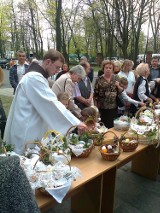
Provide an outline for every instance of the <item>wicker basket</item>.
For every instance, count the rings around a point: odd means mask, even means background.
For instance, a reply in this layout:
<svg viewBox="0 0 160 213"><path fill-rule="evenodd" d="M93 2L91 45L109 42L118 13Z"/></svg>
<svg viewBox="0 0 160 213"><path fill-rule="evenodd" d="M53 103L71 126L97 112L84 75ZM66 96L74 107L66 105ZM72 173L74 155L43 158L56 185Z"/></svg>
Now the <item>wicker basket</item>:
<svg viewBox="0 0 160 213"><path fill-rule="evenodd" d="M149 110L153 115L152 123L150 124L152 124L155 120L157 124L159 121L157 116L154 110L148 107L144 106L145 107L141 107L136 113L135 116L136 120L137 118L140 114L142 112L146 110Z"/></svg>
<svg viewBox="0 0 160 213"><path fill-rule="evenodd" d="M140 134L137 133L139 132L135 132L136 131L131 128L129 131L129 132L133 133L133 132L138 134L138 139L139 143L150 145L153 144L159 144L156 146L159 146L160 140L160 136L159 131L160 133L159 123L159 119L154 110L148 107L142 107L136 112L135 117L135 119L137 119L141 112L146 111L144 110L148 110L153 114L153 118L151 124L149 125L145 123L144 122L143 126L150 127L154 124L155 126L156 124L157 134L157 138L158 136L157 140L156 138L152 136L152 137L147 135L148 131L144 132L144 135ZM132 127L132 123L131 126ZM139 126L141 126L140 124Z"/></svg>
<svg viewBox="0 0 160 213"><path fill-rule="evenodd" d="M94 146L92 143L91 145L82 152L83 153L77 156L72 152L72 156L74 157L81 158L85 158L89 156ZM78 126L71 126L73 127L69 128L66 134L66 139L68 140L69 139L69 135L71 132L71 130L76 128Z"/></svg>
<svg viewBox="0 0 160 213"><path fill-rule="evenodd" d="M101 154L102 158L108 161L114 161L118 158L120 154L119 139L115 133L111 131L106 132L108 133L112 133L114 136L114 138L109 140L111 140L111 142L109 145L108 143L104 145L101 145L99 149L99 150ZM106 152L108 153L103 153L102 151L102 147L105 146L107 150L108 145L115 146L118 151L118 152L114 153Z"/></svg>
<svg viewBox="0 0 160 213"><path fill-rule="evenodd" d="M115 144L119 142L119 138L118 137L113 131L110 130L108 131L103 135L108 135L106 134L110 133L115 136L113 138L109 138L105 137L103 141L104 144L114 144L115 142Z"/></svg>
<svg viewBox="0 0 160 213"><path fill-rule="evenodd" d="M99 146L103 144L102 143L104 138L105 133L93 132L92 131L91 135L93 142L93 143L95 146Z"/></svg>
<svg viewBox="0 0 160 213"><path fill-rule="evenodd" d="M93 147L93 143L92 145L83 151L83 153L78 156L76 156L73 152L72 155L73 157L82 158L87 158L90 154L94 146Z"/></svg>
<svg viewBox="0 0 160 213"><path fill-rule="evenodd" d="M33 141L35 142L30 142L26 143L25 148L26 151L28 147L28 145L35 144L33 145L38 145L40 149L39 154L35 153L31 153L31 154L35 154L39 155L39 157L37 161L34 166L34 169L36 165L39 160L43 162L43 163L47 165L50 164L54 164L55 162L55 158L51 155L54 153L58 153L56 154L64 156L64 158L69 166L70 166L70 162L66 154L63 153L58 151L53 151L47 147L41 142L37 141ZM54 133L55 135L55 139L58 136L63 143L63 139L59 133L53 130L50 130L49 132L48 130L43 138L44 139L46 139L50 133Z"/></svg>
<svg viewBox="0 0 160 213"><path fill-rule="evenodd" d="M139 143L138 139L138 135L137 134L137 138L131 137L129 136L125 137L125 135L127 132L121 136L119 143L121 148L122 148L123 152L133 152L137 148ZM125 138L129 139L129 142L126 142L125 140L127 139ZM131 141L133 140L135 142L130 142Z"/></svg>
<svg viewBox="0 0 160 213"><path fill-rule="evenodd" d="M106 146L106 148L108 144L106 145L101 145L100 149L99 150L103 159L109 161L114 161L119 157L120 153L120 148L118 152L119 153L104 153L101 151L103 146Z"/></svg>
<svg viewBox="0 0 160 213"><path fill-rule="evenodd" d="M99 130L95 131L94 130L90 132L92 140L93 140L93 144L96 146L98 146L102 145L104 139L104 135L105 135L107 131L105 130L107 129L103 123L101 122L97 123L99 124L101 128L104 128L104 131L102 132L97 131Z"/></svg>

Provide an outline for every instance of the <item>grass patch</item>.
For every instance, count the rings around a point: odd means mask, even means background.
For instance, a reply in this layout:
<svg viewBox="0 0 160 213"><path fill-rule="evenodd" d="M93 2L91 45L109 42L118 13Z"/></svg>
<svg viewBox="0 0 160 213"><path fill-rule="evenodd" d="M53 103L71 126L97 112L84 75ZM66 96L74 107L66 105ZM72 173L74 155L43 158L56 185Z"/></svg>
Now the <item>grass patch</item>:
<svg viewBox="0 0 160 213"><path fill-rule="evenodd" d="M6 96L2 96L0 97L2 101L3 107L6 113L6 116L8 116L8 114L13 98L13 97Z"/></svg>

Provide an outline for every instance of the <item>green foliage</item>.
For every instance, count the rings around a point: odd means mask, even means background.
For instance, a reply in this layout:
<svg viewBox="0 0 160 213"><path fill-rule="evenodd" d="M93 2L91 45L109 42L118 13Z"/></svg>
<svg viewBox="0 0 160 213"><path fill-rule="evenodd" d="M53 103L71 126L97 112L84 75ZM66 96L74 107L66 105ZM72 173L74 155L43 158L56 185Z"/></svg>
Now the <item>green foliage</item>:
<svg viewBox="0 0 160 213"><path fill-rule="evenodd" d="M79 140L78 136L76 134L72 134L72 135L69 140L70 142L70 144L74 145L78 144Z"/></svg>
<svg viewBox="0 0 160 213"><path fill-rule="evenodd" d="M9 3L8 5L7 2L1 2L0 5L0 45L1 57L3 57L5 53L5 45L7 45L7 43L10 38L10 34L11 30L10 25L11 21L12 21L10 16L11 12L11 8Z"/></svg>
<svg viewBox="0 0 160 213"><path fill-rule="evenodd" d="M0 153L4 153L4 147L6 151L9 152L13 151L15 147L13 144L6 144L6 142L1 142L0 147Z"/></svg>
<svg viewBox="0 0 160 213"><path fill-rule="evenodd" d="M66 137L63 137L63 142L64 140L63 145L64 150L68 148L68 145Z"/></svg>
<svg viewBox="0 0 160 213"><path fill-rule="evenodd" d="M7 117L9 112L9 111L13 98L14 97L5 96L1 96L1 98L4 110L5 110Z"/></svg>
<svg viewBox="0 0 160 213"><path fill-rule="evenodd" d="M89 132L84 132L79 135L73 134L72 135L69 139L69 143L73 145L75 145L79 144L80 141L86 142L84 144L84 148L88 148L91 144L92 140L91 133Z"/></svg>
<svg viewBox="0 0 160 213"><path fill-rule="evenodd" d="M89 139L91 139L91 133L89 132L86 132L82 133L79 137L80 142L81 141L88 142Z"/></svg>

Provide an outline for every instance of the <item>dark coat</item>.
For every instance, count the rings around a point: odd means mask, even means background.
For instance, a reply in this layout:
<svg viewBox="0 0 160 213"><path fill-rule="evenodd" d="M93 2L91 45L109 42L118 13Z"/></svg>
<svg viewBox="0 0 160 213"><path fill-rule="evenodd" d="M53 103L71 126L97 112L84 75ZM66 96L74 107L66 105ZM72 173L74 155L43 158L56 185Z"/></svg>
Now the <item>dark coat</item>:
<svg viewBox="0 0 160 213"><path fill-rule="evenodd" d="M16 88L19 82L17 72L17 65L16 64L12 66L10 70L9 77L10 83L11 85L14 89L14 94L16 89ZM24 63L25 69L25 74L27 72L29 65L25 64Z"/></svg>
<svg viewBox="0 0 160 213"><path fill-rule="evenodd" d="M20 165L20 161L19 157L15 156L11 156L13 157L0 157L0 213L40 213L32 190L30 186L29 182L23 170Z"/></svg>

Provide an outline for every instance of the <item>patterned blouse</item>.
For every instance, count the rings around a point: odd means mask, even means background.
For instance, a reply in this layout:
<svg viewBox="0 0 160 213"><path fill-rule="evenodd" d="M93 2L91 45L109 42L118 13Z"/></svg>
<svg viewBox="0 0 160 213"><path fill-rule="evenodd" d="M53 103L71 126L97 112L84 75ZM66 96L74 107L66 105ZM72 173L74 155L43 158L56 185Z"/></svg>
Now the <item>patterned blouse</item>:
<svg viewBox="0 0 160 213"><path fill-rule="evenodd" d="M117 107L116 98L118 94L118 89L115 84L116 81L119 81L119 77L117 75L113 75L109 83L103 76L98 77L95 83L94 94L94 98L97 102L97 107L101 109L113 109Z"/></svg>

